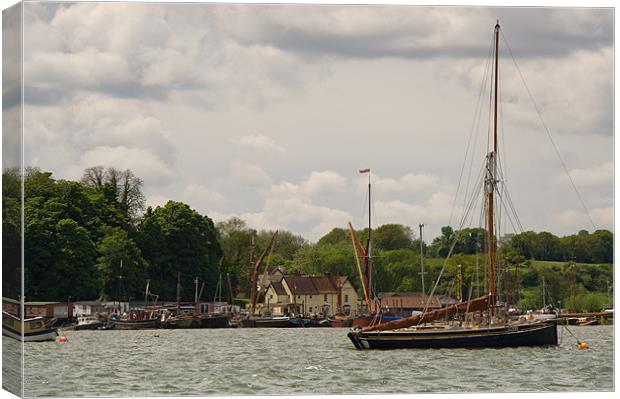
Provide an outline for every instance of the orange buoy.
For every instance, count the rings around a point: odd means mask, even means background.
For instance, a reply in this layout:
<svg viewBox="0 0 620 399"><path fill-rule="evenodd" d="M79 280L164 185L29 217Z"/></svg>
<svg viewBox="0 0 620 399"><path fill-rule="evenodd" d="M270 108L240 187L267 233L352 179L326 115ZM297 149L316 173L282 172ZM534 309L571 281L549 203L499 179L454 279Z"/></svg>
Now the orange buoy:
<svg viewBox="0 0 620 399"><path fill-rule="evenodd" d="M65 336L61 336L60 338L59 336L59 342L64 343L68 341L66 337Z"/></svg>
<svg viewBox="0 0 620 399"><path fill-rule="evenodd" d="M587 343L583 342L581 343L579 343L579 349L582 350L589 349L589 345Z"/></svg>

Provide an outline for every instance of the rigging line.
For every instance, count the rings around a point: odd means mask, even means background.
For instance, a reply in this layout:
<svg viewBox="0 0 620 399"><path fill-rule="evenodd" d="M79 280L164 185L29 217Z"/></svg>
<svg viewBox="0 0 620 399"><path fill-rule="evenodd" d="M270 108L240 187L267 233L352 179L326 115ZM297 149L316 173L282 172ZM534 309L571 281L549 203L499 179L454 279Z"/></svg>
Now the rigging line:
<svg viewBox="0 0 620 399"><path fill-rule="evenodd" d="M594 229L596 229L596 226L574 182L562 157L558 147L552 137L550 130L547 126L535 100L530 90L518 65L510 47L502 31L501 32L505 42L519 75L525 87L529 97L533 105L546 133L565 172L568 177L572 187L576 194L581 204L581 205Z"/></svg>
<svg viewBox="0 0 620 399"><path fill-rule="evenodd" d="M482 106L482 101L484 90L486 85L491 57L491 53L493 45L493 41L491 41L487 55L487 61L483 73L483 79L482 79L474 114L467 143L465 155L461 169L456 191L450 216L448 225L451 225L451 223L458 196L460 189L463 174L467 160L471 143L471 140L474 132L479 123L480 110ZM467 194L467 190L464 195L464 199L466 202ZM471 158L473 159L473 153Z"/></svg>
<svg viewBox="0 0 620 399"><path fill-rule="evenodd" d="M427 309L439 283L444 272L449 259L452 254L456 244L460 238L458 233L455 233L448 253L443 263L442 267L433 287L428 297L424 308L422 313L426 313ZM471 206L466 210L466 214L470 212L472 208ZM467 216L464 216L463 220L466 220ZM459 227L459 231L462 227L462 223ZM475 197L471 198L475 200Z"/></svg>
<svg viewBox="0 0 620 399"><path fill-rule="evenodd" d="M503 200L503 198L502 196L499 192L497 193L500 198L500 202L503 206L506 211L506 217L509 221L515 231L517 231L517 229L514 224L509 212L508 211L507 207L506 209L506 204Z"/></svg>
<svg viewBox="0 0 620 399"><path fill-rule="evenodd" d="M520 233L524 231L523 227L518 216L518 214L511 198L510 193L506 187L505 192L505 196L507 200L513 214L520 230Z"/></svg>

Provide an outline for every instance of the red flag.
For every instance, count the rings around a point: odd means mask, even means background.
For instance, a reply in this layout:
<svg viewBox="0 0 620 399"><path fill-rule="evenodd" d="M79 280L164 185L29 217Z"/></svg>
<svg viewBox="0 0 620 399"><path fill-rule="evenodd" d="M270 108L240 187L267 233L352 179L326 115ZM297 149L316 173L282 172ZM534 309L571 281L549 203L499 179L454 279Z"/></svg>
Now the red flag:
<svg viewBox="0 0 620 399"><path fill-rule="evenodd" d="M359 170L359 173L369 173L370 171L370 169L368 168L364 169Z"/></svg>

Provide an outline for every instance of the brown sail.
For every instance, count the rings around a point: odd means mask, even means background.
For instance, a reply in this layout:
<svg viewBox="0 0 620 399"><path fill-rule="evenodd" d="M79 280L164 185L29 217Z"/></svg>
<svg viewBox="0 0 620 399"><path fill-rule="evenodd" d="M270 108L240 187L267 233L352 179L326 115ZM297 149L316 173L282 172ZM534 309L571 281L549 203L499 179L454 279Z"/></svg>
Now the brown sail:
<svg viewBox="0 0 620 399"><path fill-rule="evenodd" d="M392 330L410 327L416 325L433 321L444 317L462 313L487 310L490 305L492 296L490 294L484 296L450 306L437 310L385 323L367 327L362 329L361 332L379 331Z"/></svg>

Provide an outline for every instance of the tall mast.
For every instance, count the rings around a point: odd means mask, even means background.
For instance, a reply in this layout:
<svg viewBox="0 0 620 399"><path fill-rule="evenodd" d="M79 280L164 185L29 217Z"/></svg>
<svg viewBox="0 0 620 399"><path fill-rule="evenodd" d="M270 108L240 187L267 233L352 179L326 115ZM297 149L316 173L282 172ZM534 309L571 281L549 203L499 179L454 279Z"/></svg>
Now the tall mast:
<svg viewBox="0 0 620 399"><path fill-rule="evenodd" d="M498 76L499 34L499 22L496 23L495 30L495 51L494 74L494 116L493 139L493 149L489 154L487 158L487 174L486 179L487 201L487 235L489 282L489 288L491 297L491 314L493 314L496 297L495 270L495 261L496 245L494 229L494 195L496 180L495 174L496 170L497 138L497 126L498 114L497 110L498 98Z"/></svg>
<svg viewBox="0 0 620 399"><path fill-rule="evenodd" d="M194 284L195 282L195 303L199 302L198 301L198 284L199 280L198 277L195 277Z"/></svg>
<svg viewBox="0 0 620 399"><path fill-rule="evenodd" d="M146 308L148 303L148 299L149 289L150 279L147 279L147 282L145 292L145 300L144 309L146 312Z"/></svg>
<svg viewBox="0 0 620 399"><path fill-rule="evenodd" d="M419 232L420 244L420 255L421 271L420 271L422 286L422 291L423 297L425 294L425 281L424 277L425 273L424 268L424 264L423 243L423 230L424 224L419 224L419 228L420 234Z"/></svg>
<svg viewBox="0 0 620 399"><path fill-rule="evenodd" d="M372 210L371 201L371 182L370 169L368 175L368 231L367 254L367 259L368 287L371 299L371 303L373 304L371 311L374 309L374 298L372 292L372 266L371 249L372 251L371 242L371 235L372 231L371 222L371 208Z"/></svg>
<svg viewBox="0 0 620 399"><path fill-rule="evenodd" d="M369 311L373 312L374 308L374 300L372 297L372 277L371 248L371 237L372 233L371 218L371 208L372 210L371 201L372 200L371 193L371 182L370 169L368 168L359 170L359 173L364 174L368 173L368 236L366 248L363 252L365 268L364 272L365 286L368 294L366 295L369 307Z"/></svg>
<svg viewBox="0 0 620 399"><path fill-rule="evenodd" d="M181 291L180 277L181 273L179 272L178 271L177 280L177 294L176 299L177 303L176 304L176 313L177 317L179 315L180 307L180 289Z"/></svg>

